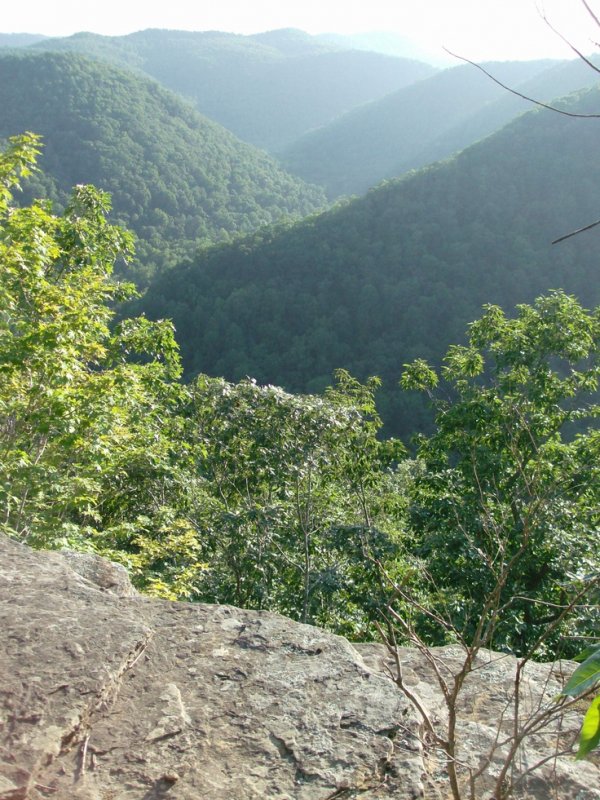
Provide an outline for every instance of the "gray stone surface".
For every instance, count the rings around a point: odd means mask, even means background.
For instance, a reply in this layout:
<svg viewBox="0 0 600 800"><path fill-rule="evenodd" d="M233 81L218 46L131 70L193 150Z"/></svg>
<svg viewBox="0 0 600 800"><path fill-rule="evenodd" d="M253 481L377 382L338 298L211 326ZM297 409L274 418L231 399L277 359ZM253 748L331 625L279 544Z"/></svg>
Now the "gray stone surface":
<svg viewBox="0 0 600 800"><path fill-rule="evenodd" d="M393 785L396 798L420 798L422 761L417 740L399 727L402 721L417 725L405 700L388 679L367 669L356 651L343 639L268 613L247 612L229 607L181 604L111 594L71 569L72 559L56 553L35 552L3 538L0 542L0 675L0 798L6 800L51 798L81 800L224 799L295 798L309 800L354 796L387 797ZM395 750L404 746L402 775L393 774Z"/></svg>
<svg viewBox="0 0 600 800"><path fill-rule="evenodd" d="M0 536L0 800L260 800L331 800L345 798L413 800L450 798L443 762L423 734L422 721L387 674L385 649L377 645L352 646L344 639L269 613L252 612L221 606L178 604L138 596L124 581L121 570L94 557L34 551ZM476 764L494 736L493 716L504 703L515 671L512 660L488 656L493 663L482 665L467 685L461 723L461 759ZM600 797L598 764L574 764L571 758L561 758L514 797L595 800ZM444 725L444 708L425 659L413 650L401 651L406 681L419 694L435 722ZM535 666L526 689L531 702L554 691L562 679L547 666ZM447 649L437 654L451 672L456 663L457 653ZM526 759L548 751L546 738L539 736ZM573 736L579 720L567 720L560 736ZM490 800L484 793L475 800Z"/></svg>
<svg viewBox="0 0 600 800"><path fill-rule="evenodd" d="M66 550L62 550L56 555L61 559L63 559L74 572L92 583L101 590L123 597L130 597L135 595L136 593L130 582L127 571L122 565L110 562L94 554L82 553Z"/></svg>

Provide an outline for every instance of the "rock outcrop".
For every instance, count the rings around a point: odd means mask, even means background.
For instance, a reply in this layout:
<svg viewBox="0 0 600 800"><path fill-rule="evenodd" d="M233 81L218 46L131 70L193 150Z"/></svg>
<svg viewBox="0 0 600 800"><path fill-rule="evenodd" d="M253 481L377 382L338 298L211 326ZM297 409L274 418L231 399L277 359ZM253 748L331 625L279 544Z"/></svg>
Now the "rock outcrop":
<svg viewBox="0 0 600 800"><path fill-rule="evenodd" d="M428 745L420 716L389 676L386 652L380 645L352 646L341 637L264 612L153 600L133 593L121 568L92 556L37 551L0 537L0 800L259 800L332 800L336 798L395 798L399 800L449 797L443 762ZM463 750L459 757L476 765L494 737L493 715L510 693L514 660L491 658L472 677L465 693ZM520 785L515 797L598 799L600 770L593 762L575 766L571 757L560 757ZM445 713L426 659L414 651L401 651L407 684L420 696L431 718L443 725ZM529 678L528 697L535 704L556 691L561 679L549 666L537 665ZM541 733L523 758L538 759L548 752L548 737ZM451 649L436 654L449 669L459 654ZM578 720L565 720L559 737L573 737ZM490 774L498 767L492 760Z"/></svg>

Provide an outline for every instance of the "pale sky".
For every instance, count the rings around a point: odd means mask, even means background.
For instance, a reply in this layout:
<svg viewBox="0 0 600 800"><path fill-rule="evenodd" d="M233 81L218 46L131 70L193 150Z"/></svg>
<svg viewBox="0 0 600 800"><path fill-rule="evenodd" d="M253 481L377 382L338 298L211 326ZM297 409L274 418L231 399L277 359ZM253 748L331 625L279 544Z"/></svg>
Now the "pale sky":
<svg viewBox="0 0 600 800"><path fill-rule="evenodd" d="M0 17L0 32L26 32L50 35L67 35L84 30L111 35L120 35L147 28L164 28L190 30L220 30L238 33L252 33L284 27L300 28L310 33L328 32L349 33L368 31L395 31L435 50L443 45L470 59L509 59L574 56L541 20L538 9L543 9L554 26L587 53L597 50L593 42L600 39L600 29L585 9L582 0L165 0L35 0L4 3ZM600 19L600 0L588 0L588 4Z"/></svg>

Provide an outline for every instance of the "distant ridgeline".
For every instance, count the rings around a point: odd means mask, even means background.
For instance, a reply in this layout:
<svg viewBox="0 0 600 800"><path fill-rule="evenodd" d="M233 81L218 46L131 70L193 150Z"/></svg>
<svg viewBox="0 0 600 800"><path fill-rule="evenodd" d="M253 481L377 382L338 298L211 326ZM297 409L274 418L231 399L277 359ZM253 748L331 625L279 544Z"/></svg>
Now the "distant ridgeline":
<svg viewBox="0 0 600 800"><path fill-rule="evenodd" d="M188 376L202 371L236 380L246 375L302 392L319 389L330 380L334 368L344 367L360 378L375 374L385 379L381 409L391 432L406 434L425 424L422 406L413 405L395 388L403 363L420 356L437 361L450 343L460 341L468 323L479 316L483 303L497 303L508 309L552 288L563 288L592 306L600 302L598 274L598 233L590 232L553 247L551 240L600 216L598 203L600 127L598 119L574 119L536 109L450 160L388 184L316 218L256 234L245 241L211 249L152 284L141 306L151 317L173 317ZM563 103L578 113L600 112L600 88L577 93Z"/></svg>
<svg viewBox="0 0 600 800"><path fill-rule="evenodd" d="M189 256L199 245L220 241L287 217L300 217L325 206L323 191L285 173L267 154L235 138L229 131L200 115L189 103L146 77L71 53L0 53L0 139L28 130L43 135L44 147L40 165L46 176L27 181L25 201L35 196L48 196L62 204L73 185L89 182L112 194L115 220L133 230L138 238L137 250L139 266L131 276L143 284L150 274Z"/></svg>
<svg viewBox="0 0 600 800"><path fill-rule="evenodd" d="M531 104L502 88L471 65L462 65L441 72L347 113L327 125L309 133L290 145L281 156L286 168L308 181L323 185L331 198L346 194L362 193L385 179L393 178L451 155L499 129L518 115L529 110ZM494 77L527 96L546 101L597 83L598 75L580 60L565 62L540 61L495 63L483 65Z"/></svg>
<svg viewBox="0 0 600 800"><path fill-rule="evenodd" d="M145 72L169 88L193 100L199 111L225 126L242 139L273 152L280 150L308 131L332 120L345 111L383 96L434 73L433 67L420 61L353 49L346 43L331 42L291 28L247 36L214 31L202 32L147 30L121 37L109 37L83 33L63 39L51 39L40 43L35 47L54 50L72 50Z"/></svg>
<svg viewBox="0 0 600 800"><path fill-rule="evenodd" d="M48 37L42 35L23 33L0 33L0 48L13 48L26 47L42 41Z"/></svg>

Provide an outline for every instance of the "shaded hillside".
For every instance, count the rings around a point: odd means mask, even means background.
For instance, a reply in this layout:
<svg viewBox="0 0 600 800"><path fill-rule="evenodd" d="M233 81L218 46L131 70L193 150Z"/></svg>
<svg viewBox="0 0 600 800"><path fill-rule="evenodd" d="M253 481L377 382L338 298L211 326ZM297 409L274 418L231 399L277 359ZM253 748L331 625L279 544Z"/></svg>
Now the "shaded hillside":
<svg viewBox="0 0 600 800"><path fill-rule="evenodd" d="M462 65L436 75L347 114L330 124L301 138L283 154L282 161L289 170L309 181L324 185L331 197L362 192L380 182L449 156L497 130L532 106L524 100L507 92L471 65ZM543 61L495 63L486 65L491 74L522 93L546 101L596 83L599 75L577 59L571 63Z"/></svg>
<svg viewBox="0 0 600 800"><path fill-rule="evenodd" d="M201 371L234 379L248 375L295 390L308 391L323 387L336 367L345 367L361 378L377 373L387 382L381 407L392 431L406 434L422 424L421 411L394 388L404 363L418 356L437 360L449 344L461 340L468 322L479 316L482 303L498 303L508 309L554 287L578 294L588 306L600 302L598 275L598 234L587 233L553 248L551 239L598 217L600 121L567 118L537 109L451 160L387 184L359 199L292 227L269 230L231 246L213 249L151 286L143 305L149 315L174 318L188 376ZM599 111L600 90L591 90L570 100L572 109Z"/></svg>
<svg viewBox="0 0 600 800"><path fill-rule="evenodd" d="M41 43L38 47L55 50L72 50L142 70L169 88L193 100L200 111L228 128L244 140L273 151L281 149L312 128L326 123L353 107L374 100L433 73L435 68L418 61L396 58L377 53L341 49L300 31L284 30L248 36L217 32L194 32L159 30L147 30L120 37L108 37L85 33Z"/></svg>
<svg viewBox="0 0 600 800"><path fill-rule="evenodd" d="M266 154L236 139L231 133L197 113L187 102L150 80L74 54L44 53L0 56L0 138L30 130L45 137L41 167L51 178L51 186L34 181L28 184L28 195L48 193L61 202L76 183L92 183L112 194L116 219L134 230L140 240L137 257L146 265L165 266L192 252L198 244L218 241L291 215L304 215L325 204L322 192L287 174Z"/></svg>

